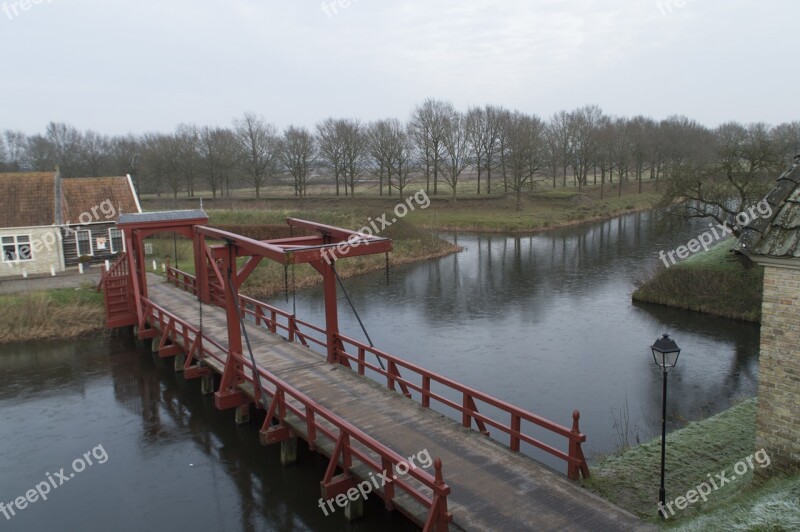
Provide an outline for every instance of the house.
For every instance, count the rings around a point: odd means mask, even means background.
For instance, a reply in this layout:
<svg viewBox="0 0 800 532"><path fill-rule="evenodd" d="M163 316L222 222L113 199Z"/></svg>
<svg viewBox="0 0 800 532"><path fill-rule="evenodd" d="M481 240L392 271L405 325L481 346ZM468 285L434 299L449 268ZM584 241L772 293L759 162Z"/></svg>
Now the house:
<svg viewBox="0 0 800 532"><path fill-rule="evenodd" d="M765 198L773 210L770 218L755 218L742 231L733 251L743 254L764 267L764 273L759 365L759 384L756 426L756 449L764 448L772 460L772 467L762 474L767 476L800 466L800 418L797 413L800 402L800 155L797 155L791 168L779 177L776 186Z"/></svg>
<svg viewBox="0 0 800 532"><path fill-rule="evenodd" d="M0 277L62 271L81 262L100 263L124 250L124 240L115 223L121 213L141 213L141 207L129 176L113 177L61 179L60 172L53 173L0 173L0 245L2 249L0 268Z"/></svg>

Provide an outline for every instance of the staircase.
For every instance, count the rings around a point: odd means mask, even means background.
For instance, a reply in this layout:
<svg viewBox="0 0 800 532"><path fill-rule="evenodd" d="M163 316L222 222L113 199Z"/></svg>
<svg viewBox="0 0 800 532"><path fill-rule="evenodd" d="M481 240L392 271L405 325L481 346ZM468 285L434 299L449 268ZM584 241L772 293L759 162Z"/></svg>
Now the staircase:
<svg viewBox="0 0 800 532"><path fill-rule="evenodd" d="M102 274L98 289L103 289L106 314L106 328L114 328L137 324L138 320L129 286L130 280L127 256L123 253L119 258L107 271Z"/></svg>

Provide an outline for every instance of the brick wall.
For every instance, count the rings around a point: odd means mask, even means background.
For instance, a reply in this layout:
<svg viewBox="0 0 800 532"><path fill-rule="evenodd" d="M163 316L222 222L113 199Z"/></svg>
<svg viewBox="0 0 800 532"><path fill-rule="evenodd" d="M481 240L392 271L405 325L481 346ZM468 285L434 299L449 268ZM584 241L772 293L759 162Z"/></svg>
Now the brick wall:
<svg viewBox="0 0 800 532"><path fill-rule="evenodd" d="M770 476L791 467L797 469L800 464L800 270L765 265L761 334L758 406L756 434L756 449L765 448L772 459L772 466L762 471Z"/></svg>

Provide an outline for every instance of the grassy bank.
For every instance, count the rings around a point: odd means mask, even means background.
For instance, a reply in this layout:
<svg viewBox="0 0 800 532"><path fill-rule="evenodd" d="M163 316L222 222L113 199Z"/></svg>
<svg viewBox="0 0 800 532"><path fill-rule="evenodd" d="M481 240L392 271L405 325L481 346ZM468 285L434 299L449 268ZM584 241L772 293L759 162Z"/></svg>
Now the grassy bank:
<svg viewBox="0 0 800 532"><path fill-rule="evenodd" d="M541 188L523 194L520 209L516 208L515 198L510 194L466 195L453 202L448 194L429 195L430 205L424 208L417 204L404 220L420 228L450 231L522 233L572 225L652 208L661 199L651 183L645 183L642 194L637 193L636 183L627 183L620 197L617 189L606 186L602 195L598 186L583 187L580 191L575 187ZM231 197L204 200L204 207L211 212L233 211L233 218L248 217L240 212L261 213L260 218L271 221L263 223L283 223L283 217L288 215L308 218L317 221L338 219L353 222L343 227L361 228L370 216L374 219L387 212L390 219L396 205L421 190L417 185L410 186L402 196L361 195L355 198L325 195L314 195L301 200L284 196L272 196L258 200L234 192ZM176 199L148 197L143 203L145 210L198 208L199 199Z"/></svg>
<svg viewBox="0 0 800 532"><path fill-rule="evenodd" d="M736 241L731 237L705 252L700 253L668 268L661 266L634 292L632 298L636 301L655 303L717 315L723 317L756 322L760 321L763 284L763 267L752 264L747 264L729 252Z"/></svg>
<svg viewBox="0 0 800 532"><path fill-rule="evenodd" d="M705 502L701 499L682 510L677 510L664 524L671 527L678 526L683 530L796 530L800 523L800 477L777 478L766 483L753 482L753 470L768 466L763 454L760 461L753 457L753 468L741 475L734 474L734 465L755 453L755 429L756 399L750 399L706 420L691 423L667 436L667 464L666 487L668 502L688 492L717 474L726 472L726 478L736 478L717 490L712 490ZM659 523L657 504L660 469L660 439L657 438L618 455L605 457L592 468L593 477L583 482L584 487L651 522Z"/></svg>
<svg viewBox="0 0 800 532"><path fill-rule="evenodd" d="M580 193L567 189L558 189L551 191L544 191L527 195L522 202L521 207L518 211L513 197L478 199L473 198L444 203L409 215L409 219L415 224L425 228L446 231L522 233L569 226L649 209L658 201L658 195L654 193L613 195L600 199L598 190L586 189Z"/></svg>
<svg viewBox="0 0 800 532"><path fill-rule="evenodd" d="M0 343L55 338L72 338L102 330L105 324L104 318L103 295L89 287L77 289L59 289L42 292L34 292L0 296Z"/></svg>
<svg viewBox="0 0 800 532"><path fill-rule="evenodd" d="M285 228L285 217L310 219L317 222L352 229L361 229L369 218L381 215L362 208L345 210L332 209L326 210L287 209L253 210L209 210L210 224L223 227L234 227L236 232L257 238ZM390 268L401 265L443 256L456 252L461 248L434 236L430 232L415 226L404 220L398 220L379 234L393 240L394 249L390 256ZM243 292L254 297L267 297L284 291L287 275L290 289L298 289L318 285L322 282L320 274L308 265L299 265L287 272L280 265L264 260L254 271L243 286ZM343 278L384 269L387 263L383 254L371 256L349 258L337 262L337 271ZM192 250L190 242L179 239L176 244L179 268L193 274L195 266L191 262ZM153 257L159 262L163 262L168 254L172 261L175 265L175 244L172 239L155 239ZM275 236L288 236L288 234L279 234Z"/></svg>

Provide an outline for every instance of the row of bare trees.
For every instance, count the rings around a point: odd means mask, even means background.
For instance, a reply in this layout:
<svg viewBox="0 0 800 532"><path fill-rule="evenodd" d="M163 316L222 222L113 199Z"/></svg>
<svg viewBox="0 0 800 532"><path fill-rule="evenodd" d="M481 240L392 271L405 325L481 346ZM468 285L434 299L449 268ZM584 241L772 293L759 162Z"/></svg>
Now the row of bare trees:
<svg viewBox="0 0 800 532"><path fill-rule="evenodd" d="M601 196L615 183L620 194L623 182L636 181L641 192L643 179L658 182L669 177L669 186L663 188L669 201L684 197L703 198L705 181L715 178L715 196L738 194L746 200L763 189L765 183L800 150L800 121L778 125L726 123L712 130L678 115L661 121L642 116L612 118L595 105L556 113L546 121L537 116L490 105L459 111L449 102L429 98L415 108L406 122L390 118L367 123L354 119L326 118L313 129L291 125L282 132L258 115L249 112L234 120L230 128L181 124L173 132L111 137L92 131L82 132L65 123L49 123L44 134L28 135L7 129L0 139L0 171L48 171L58 164L66 177L131 173L140 192L192 196L199 190L209 190L213 196L230 194L231 189L248 187L260 198L265 188L279 184L291 184L295 196L304 197L313 181L333 184L336 195L354 195L358 185L368 180L376 184L380 195L402 194L411 181L423 183L429 194L439 194L442 187L455 200L463 182L470 179L477 194L512 193L520 203L523 192L538 186L576 186L599 185ZM692 176L702 176L699 185Z"/></svg>

